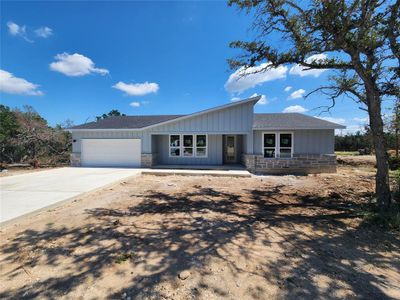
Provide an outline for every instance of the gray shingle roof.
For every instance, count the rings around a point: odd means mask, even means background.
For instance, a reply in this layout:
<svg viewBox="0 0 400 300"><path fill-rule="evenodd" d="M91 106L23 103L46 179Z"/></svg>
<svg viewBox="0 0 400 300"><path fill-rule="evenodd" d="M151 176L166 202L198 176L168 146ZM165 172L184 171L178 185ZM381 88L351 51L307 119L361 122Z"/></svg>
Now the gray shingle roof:
<svg viewBox="0 0 400 300"><path fill-rule="evenodd" d="M255 114L254 119L253 128L256 129L286 130L295 129L342 129L346 128L345 126L331 122L323 120L318 118L305 115L298 113L266 113L264 114Z"/></svg>
<svg viewBox="0 0 400 300"><path fill-rule="evenodd" d="M267 113L263 114L254 114L253 129L274 130L312 129L344 129L344 126L317 118L297 113ZM68 128L72 130L81 129L139 129L181 117L186 115L143 115L141 116L127 116L109 117L109 118Z"/></svg>
<svg viewBox="0 0 400 300"><path fill-rule="evenodd" d="M141 116L119 116L111 117L97 121L75 126L70 128L68 128L72 130L77 129L138 129L170 120L183 116L181 115L143 115Z"/></svg>

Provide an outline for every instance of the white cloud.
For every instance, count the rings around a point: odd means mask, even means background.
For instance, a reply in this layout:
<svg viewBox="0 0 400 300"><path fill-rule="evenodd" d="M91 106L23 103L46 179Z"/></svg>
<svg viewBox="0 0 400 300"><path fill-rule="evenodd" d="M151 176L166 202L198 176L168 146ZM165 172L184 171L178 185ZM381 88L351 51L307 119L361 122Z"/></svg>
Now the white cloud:
<svg viewBox="0 0 400 300"><path fill-rule="evenodd" d="M265 105L269 103L269 102L266 97L265 95L261 95L261 97L259 101L256 103L260 105ZM260 96L256 93L254 93L254 94L250 96L250 98L258 96Z"/></svg>
<svg viewBox="0 0 400 300"><path fill-rule="evenodd" d="M55 56L56 61L50 64L50 69L64 74L68 76L72 76L76 77L79 76L83 76L92 73L97 73L103 75L105 75L109 73L108 69L96 68L94 62L89 58L77 53L71 55L67 53L62 53Z"/></svg>
<svg viewBox="0 0 400 300"><path fill-rule="evenodd" d="M233 97L232 99L231 97L231 102L236 102L242 100L242 98L238 97Z"/></svg>
<svg viewBox="0 0 400 300"><path fill-rule="evenodd" d="M45 27L41 27L35 30L35 34L39 37L44 38L46 38L52 35L53 34L53 30L51 28L44 26Z"/></svg>
<svg viewBox="0 0 400 300"><path fill-rule="evenodd" d="M322 117L316 116L317 118L327 121L343 125L346 124L346 120L343 118L327 117Z"/></svg>
<svg viewBox="0 0 400 300"><path fill-rule="evenodd" d="M21 26L11 21L10 20L7 24L9 34L10 34L13 36L18 36L29 42L34 42L28 38L26 32L26 26Z"/></svg>
<svg viewBox="0 0 400 300"><path fill-rule="evenodd" d="M292 106L286 107L283 111L283 113L303 113L308 111L309 110L299 105L294 105Z"/></svg>
<svg viewBox="0 0 400 300"><path fill-rule="evenodd" d="M43 93L38 89L39 85L30 82L22 78L15 77L13 74L3 70L0 70L0 91L3 92L13 94L19 94L37 96L43 95Z"/></svg>
<svg viewBox="0 0 400 300"><path fill-rule="evenodd" d="M285 92L289 92L292 88L292 86L287 86L284 90Z"/></svg>
<svg viewBox="0 0 400 300"><path fill-rule="evenodd" d="M130 106L135 107L140 107L141 105L141 103L139 102L132 102L131 101Z"/></svg>
<svg viewBox="0 0 400 300"><path fill-rule="evenodd" d="M305 90L303 89L299 89L291 93L289 97L288 96L288 100L299 99L297 98L302 98L305 92Z"/></svg>
<svg viewBox="0 0 400 300"><path fill-rule="evenodd" d="M120 81L112 87L119 90L123 91L126 95L131 96L141 96L152 93L156 93L159 89L159 85L156 83L151 83L147 82L141 83L125 83Z"/></svg>
<svg viewBox="0 0 400 300"><path fill-rule="evenodd" d="M259 66L247 68L242 67L230 75L224 86L227 91L233 93L241 93L246 90L254 87L265 82L282 78L286 78L287 69L289 69L285 66L280 66L276 68L264 69L270 65L270 63L264 63Z"/></svg>
<svg viewBox="0 0 400 300"><path fill-rule="evenodd" d="M369 123L369 118L367 117L363 118L355 117L352 119L356 122L365 124Z"/></svg>
<svg viewBox="0 0 400 300"><path fill-rule="evenodd" d="M290 69L289 74L294 75L298 75L302 77L307 76L311 76L318 77L324 72L328 70L326 69L317 69L307 70L307 67L304 67L299 64L297 64ZM327 58L327 55L322 53L323 54L318 54L310 56L310 57L305 60L308 63L314 62L318 62Z"/></svg>
<svg viewBox="0 0 400 300"><path fill-rule="evenodd" d="M10 22L7 23L8 29L10 34L14 36L15 36L26 33L25 32L25 26L22 27L15 23L10 21Z"/></svg>

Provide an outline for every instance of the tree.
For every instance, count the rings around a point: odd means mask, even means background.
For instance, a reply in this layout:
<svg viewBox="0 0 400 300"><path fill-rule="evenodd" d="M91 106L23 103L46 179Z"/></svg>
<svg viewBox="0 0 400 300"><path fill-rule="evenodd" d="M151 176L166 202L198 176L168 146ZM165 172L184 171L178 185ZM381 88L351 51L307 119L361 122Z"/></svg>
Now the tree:
<svg viewBox="0 0 400 300"><path fill-rule="evenodd" d="M7 161L12 161L13 157L12 153L14 152L14 148L11 144L12 137L16 136L18 129L18 124L16 118L14 114L9 107L0 104L0 162Z"/></svg>
<svg viewBox="0 0 400 300"><path fill-rule="evenodd" d="M385 213L391 205L388 165L384 134L384 126L381 114L382 102L394 97L399 97L400 59L399 34L399 13L400 1L355 0L351 1L339 0L312 1L280 0L230 0L229 4L254 15L253 29L257 31L257 38L252 41L235 41L230 44L231 47L241 49L244 53L235 59L227 60L233 69L252 67L261 62L269 62L261 71L287 64L297 64L305 70L333 69L337 74L330 77L330 85L320 87L317 91L324 93L332 100L332 107L338 97L347 96L360 104L361 108L368 111L372 138L377 162L376 191L378 205L381 213ZM277 38L281 40L278 47L274 47L272 41Z"/></svg>
<svg viewBox="0 0 400 300"><path fill-rule="evenodd" d="M122 113L122 115L119 111L115 109L114 109L109 112L109 113L101 115L102 116L96 116L96 121L97 121L111 117L118 116L126 116L126 115Z"/></svg>

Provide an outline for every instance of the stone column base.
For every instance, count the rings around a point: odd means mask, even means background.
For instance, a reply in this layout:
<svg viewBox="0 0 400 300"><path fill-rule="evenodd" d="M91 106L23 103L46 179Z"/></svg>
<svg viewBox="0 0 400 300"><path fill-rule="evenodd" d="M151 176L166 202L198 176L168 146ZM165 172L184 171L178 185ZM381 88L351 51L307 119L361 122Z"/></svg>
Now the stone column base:
<svg viewBox="0 0 400 300"><path fill-rule="evenodd" d="M70 165L73 167L77 167L81 166L81 153L71 153L70 156Z"/></svg>
<svg viewBox="0 0 400 300"><path fill-rule="evenodd" d="M141 156L141 167L146 168L150 168L155 165L156 165L157 161L157 153L142 153Z"/></svg>

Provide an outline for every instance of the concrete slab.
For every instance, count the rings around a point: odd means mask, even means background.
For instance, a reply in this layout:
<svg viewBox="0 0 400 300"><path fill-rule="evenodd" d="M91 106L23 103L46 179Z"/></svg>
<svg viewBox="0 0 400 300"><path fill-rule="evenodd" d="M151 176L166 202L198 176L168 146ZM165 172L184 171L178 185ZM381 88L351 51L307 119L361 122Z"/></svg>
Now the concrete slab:
<svg viewBox="0 0 400 300"><path fill-rule="evenodd" d="M132 176L140 175L142 169L102 168L61 168L51 170L4 177L0 178L0 225L4 225L14 219L37 211L67 200L86 192L94 190Z"/></svg>
<svg viewBox="0 0 400 300"><path fill-rule="evenodd" d="M210 176L231 177L249 177L253 176L246 170L196 170L174 169L148 169L142 171L142 175L149 175L166 176L170 175L193 176Z"/></svg>

